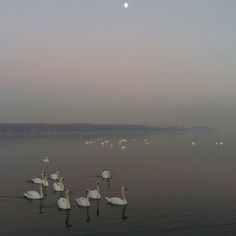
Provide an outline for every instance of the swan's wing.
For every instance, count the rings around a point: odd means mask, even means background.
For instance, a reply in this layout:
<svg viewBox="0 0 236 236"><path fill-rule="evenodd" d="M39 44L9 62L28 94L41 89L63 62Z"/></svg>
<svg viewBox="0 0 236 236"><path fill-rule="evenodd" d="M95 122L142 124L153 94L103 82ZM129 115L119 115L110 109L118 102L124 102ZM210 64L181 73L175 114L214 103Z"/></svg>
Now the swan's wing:
<svg viewBox="0 0 236 236"><path fill-rule="evenodd" d="M84 206L85 207L90 206L90 202L86 199L88 198L81 197L79 198L76 199L76 200L79 206Z"/></svg>
<svg viewBox="0 0 236 236"><path fill-rule="evenodd" d="M111 197L113 198L106 198L107 201L112 204L119 205L125 205L125 203L121 198L115 197Z"/></svg>
<svg viewBox="0 0 236 236"><path fill-rule="evenodd" d="M66 199L64 198L59 198L57 204L58 202L58 207L62 209L71 209L71 208L70 204L68 204Z"/></svg>
<svg viewBox="0 0 236 236"><path fill-rule="evenodd" d="M35 191L27 191L29 192L23 194L28 198L35 199L43 198L41 197L43 196L39 196L41 195L37 192Z"/></svg>
<svg viewBox="0 0 236 236"><path fill-rule="evenodd" d="M57 174L51 174L50 177L52 180L58 180L59 178Z"/></svg>
<svg viewBox="0 0 236 236"><path fill-rule="evenodd" d="M42 179L38 178L34 178L33 177L32 182L36 184L41 184L43 182Z"/></svg>
<svg viewBox="0 0 236 236"><path fill-rule="evenodd" d="M90 190L89 193L89 198L96 199L101 199L101 197L97 190Z"/></svg>

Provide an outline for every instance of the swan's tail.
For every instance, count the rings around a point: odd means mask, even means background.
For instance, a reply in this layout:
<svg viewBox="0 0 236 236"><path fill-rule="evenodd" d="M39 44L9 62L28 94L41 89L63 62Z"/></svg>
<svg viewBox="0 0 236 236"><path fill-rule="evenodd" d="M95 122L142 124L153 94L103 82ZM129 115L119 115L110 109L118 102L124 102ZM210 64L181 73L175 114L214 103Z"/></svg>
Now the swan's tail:
<svg viewBox="0 0 236 236"><path fill-rule="evenodd" d="M110 198L106 197L104 198L108 201L106 202L110 202Z"/></svg>

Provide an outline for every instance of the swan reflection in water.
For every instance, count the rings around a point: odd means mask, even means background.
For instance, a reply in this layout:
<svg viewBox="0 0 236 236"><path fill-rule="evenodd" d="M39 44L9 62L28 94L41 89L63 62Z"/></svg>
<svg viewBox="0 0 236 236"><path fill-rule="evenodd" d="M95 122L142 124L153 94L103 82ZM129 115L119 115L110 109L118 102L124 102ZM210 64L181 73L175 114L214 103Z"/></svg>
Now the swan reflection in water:
<svg viewBox="0 0 236 236"><path fill-rule="evenodd" d="M100 212L99 208L100 202L99 198L97 201L96 199L97 204L96 215L99 216Z"/></svg>
<svg viewBox="0 0 236 236"><path fill-rule="evenodd" d="M72 227L72 224L69 223L70 215L70 210L66 210L66 215L65 226L67 229Z"/></svg>
<svg viewBox="0 0 236 236"><path fill-rule="evenodd" d="M90 218L89 209L91 208L87 207L86 209L87 215L86 222L89 223L90 222Z"/></svg>
<svg viewBox="0 0 236 236"><path fill-rule="evenodd" d="M128 206L123 206L122 209L122 218L121 216L122 221L125 221L128 217L126 215L126 207Z"/></svg>
<svg viewBox="0 0 236 236"><path fill-rule="evenodd" d="M43 199L40 199L39 204L39 213L42 214L44 213L42 209L43 209Z"/></svg>

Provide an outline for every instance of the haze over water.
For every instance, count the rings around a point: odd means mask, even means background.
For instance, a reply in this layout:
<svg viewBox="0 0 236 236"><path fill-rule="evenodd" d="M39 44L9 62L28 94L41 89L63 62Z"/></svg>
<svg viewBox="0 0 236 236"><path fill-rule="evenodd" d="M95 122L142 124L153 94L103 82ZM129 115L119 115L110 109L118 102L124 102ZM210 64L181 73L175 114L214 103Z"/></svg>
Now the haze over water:
<svg viewBox="0 0 236 236"><path fill-rule="evenodd" d="M235 74L236 50L235 46L236 36L235 28L236 16L236 2L232 0L180 0L176 1L150 0L129 0L129 8L125 9L122 1L98 0L66 0L33 1L29 0L17 1L0 0L0 45L1 49L0 62L0 122L53 122L66 123L75 122L149 124L158 126L181 125L197 126L201 125L214 127L229 128L235 124L235 89L236 85Z"/></svg>
<svg viewBox="0 0 236 236"><path fill-rule="evenodd" d="M128 0L129 7L125 9L121 0L51 0L43 1L21 0L0 0L0 124L0 235L9 236L44 235L48 236L75 235L163 235L167 236L236 235L235 145L236 105L235 93L236 83L236 33L235 29L236 15L236 0ZM29 190L38 190L38 186L31 183L32 178L39 177L42 169L42 158L46 155L50 157L49 174L59 168L63 174L66 188L71 190L72 211L58 211L57 200L62 195L51 191L52 181L46 190L44 199L39 201L28 201L22 194ZM87 132L79 129L75 132L66 125L73 123L112 124L144 124L142 131L134 132L110 128L111 132ZM93 201L89 210L78 208L74 198L85 196L86 188L95 189L98 179L101 187L102 200L98 203ZM128 187L127 196L128 206L124 208L107 205L104 196L121 196L120 189L124 185ZM214 127L197 133L196 129L161 129L145 133L145 125L160 127ZM59 123L64 125L59 135L56 129L42 131L42 123L51 124ZM97 176L109 167L112 171L112 180L108 183ZM122 138L127 138L128 142L123 150L118 142ZM107 138L114 146L100 144ZM87 146L87 140L103 139ZM2 123L24 123L9 126ZM34 123L39 123L35 131Z"/></svg>

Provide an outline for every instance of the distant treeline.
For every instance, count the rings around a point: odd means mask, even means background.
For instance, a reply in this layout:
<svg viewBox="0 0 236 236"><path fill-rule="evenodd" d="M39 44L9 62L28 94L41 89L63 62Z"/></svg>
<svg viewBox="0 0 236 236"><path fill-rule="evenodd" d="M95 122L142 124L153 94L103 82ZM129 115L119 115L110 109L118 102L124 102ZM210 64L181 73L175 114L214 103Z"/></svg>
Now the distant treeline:
<svg viewBox="0 0 236 236"><path fill-rule="evenodd" d="M134 125L100 124L49 124L41 123L43 124L37 123L0 123L0 136L13 136L24 135L28 136L43 135L71 134L89 133L116 132L145 132L168 131L186 131L193 130L201 131L212 130L208 127L196 127L192 128L178 127L159 127L140 125Z"/></svg>

